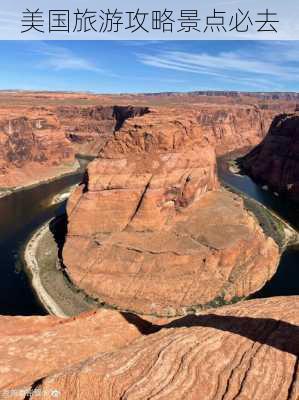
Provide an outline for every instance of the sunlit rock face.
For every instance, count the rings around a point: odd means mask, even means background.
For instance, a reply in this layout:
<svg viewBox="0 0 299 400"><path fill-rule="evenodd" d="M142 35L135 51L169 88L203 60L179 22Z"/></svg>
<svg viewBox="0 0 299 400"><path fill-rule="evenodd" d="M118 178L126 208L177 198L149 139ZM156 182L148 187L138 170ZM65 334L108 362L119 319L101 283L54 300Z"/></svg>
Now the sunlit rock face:
<svg viewBox="0 0 299 400"><path fill-rule="evenodd" d="M178 117L154 111L127 120L119 131L115 132L89 167L84 182L73 194L68 204L68 231L63 253L63 261L70 279L92 297L121 309L139 313L169 316L181 314L195 306L207 306L219 297L228 300L235 296L242 297L261 288L276 270L279 256L277 247L273 240L266 237L256 220L245 210L242 201L236 196L221 190L216 176L216 160L214 147L205 140L204 131L186 117Z"/></svg>
<svg viewBox="0 0 299 400"><path fill-rule="evenodd" d="M14 339L1 334L2 343L6 338L6 348L1 353L2 370L1 377L10 375L10 379L0 381L1 395L8 394L14 399L25 398L17 395L25 387L36 390L35 394L44 399L53 399L53 393L66 400L96 399L111 400L129 399L198 400L213 400L220 399L297 400L299 395L299 376L298 372L299 336L298 296L249 301L204 313L198 316L187 316L162 325L147 325L149 329L143 329L144 321L139 318L131 319L131 323L127 322L129 316L123 317L123 323L110 325L110 318L119 319L111 313L101 323L97 315L81 320L81 339L74 340L75 330L67 329L76 323L67 320L54 336L55 328L44 325L38 334L21 320L15 322L16 333ZM122 328L121 334L126 336L125 322L133 332L138 326L144 334L134 338L133 334L127 344L114 347L105 339L111 337L112 343L118 329ZM32 350L26 364L21 354L31 343ZM63 367L58 360L64 357L58 352L59 346L63 355L70 357ZM57 364L53 370L46 366L55 360ZM34 326L37 321L26 319ZM86 339L94 334L94 341ZM50 361L42 362L50 354ZM101 338L106 344L106 349L101 344ZM41 343L45 345L41 353ZM36 372L38 365L41 371ZM24 378L27 370L27 381ZM68 349L72 342L72 350ZM18 370L22 370L21 377ZM47 351L52 347L52 352Z"/></svg>
<svg viewBox="0 0 299 400"><path fill-rule="evenodd" d="M58 107L54 110L65 132L67 138L71 143L76 153L83 155L96 156L100 150L105 144L108 139L112 136L114 132L119 130L127 119L137 117L135 116L143 115L149 112L148 107L107 105L99 106L92 106L84 107L67 105L63 107Z"/></svg>
<svg viewBox="0 0 299 400"><path fill-rule="evenodd" d="M187 146L204 145L212 145L215 149L217 154L220 155L243 147L247 147L258 144L264 138L274 114L271 110L262 110L256 106L218 105L196 105L150 108L146 115L128 119L124 124L119 135L115 135L114 140L110 140L106 145L105 149L107 154L128 152L159 151L174 151Z"/></svg>
<svg viewBox="0 0 299 400"><path fill-rule="evenodd" d="M98 311L85 313L75 318L63 319L50 316L44 317L10 317L0 316L0 399L4 390L18 386L23 388L44 377L73 364L94 356L99 352L112 352L126 345L141 335L139 329L130 323L119 313L103 309Z"/></svg>
<svg viewBox="0 0 299 400"><path fill-rule="evenodd" d="M64 130L60 129L60 125L55 115L41 110L42 111L23 109L14 111L0 110L0 187L10 187L27 185L58 176L63 173L73 171L76 167L74 151L70 143L65 136Z"/></svg>
<svg viewBox="0 0 299 400"><path fill-rule="evenodd" d="M149 95L98 95L74 93L62 93L0 92L0 188L26 185L39 182L72 171L76 165L74 155L93 157L98 155L116 132L122 130L121 140L113 145L117 151L122 151L126 148L131 149L136 146L135 140L139 140L146 149L155 147L152 136L161 143L162 148L173 150L190 139L202 146L212 145L218 155L239 148L258 144L264 136L274 115L281 110L292 110L295 105L295 98L289 96L251 95L247 94L202 92L179 94L174 93ZM142 134L139 130L138 123L145 129ZM126 138L123 131L127 132Z"/></svg>
<svg viewBox="0 0 299 400"><path fill-rule="evenodd" d="M51 317L0 317L0 398L25 399L32 398L78 400L122 400L126 399L201 400L297 400L299 396L298 370L299 338L298 296L239 302L235 305L215 309L210 307L256 292L275 273L279 258L278 246L264 233L255 217L245 209L241 198L220 188L216 172L216 156L238 148L258 144L266 132L271 110L262 111L253 104L244 106L242 97L236 96L238 104L225 105L228 97L222 96L223 104L217 108L214 104L196 105L192 96L193 105L150 107L146 111L126 106L115 112L115 98L110 98L109 110L99 106L70 108L54 105L47 109L46 125L38 118L24 119L19 115L4 119L0 141L5 139L6 146L0 146L1 169L6 175L6 182L28 182L27 165L45 165L50 170L50 159L34 159L53 152L52 160L73 159L74 152L97 154L97 158L90 164L81 185L74 191L68 203L68 230L63 252L64 267L71 280L88 294L121 311L102 308L70 319ZM49 143L36 153L36 132L40 132L41 141L51 137L57 145L55 152ZM7 162L9 158L14 176L12 181L8 180ZM69 96L57 94L50 97L62 102ZM60 158L65 144L71 153ZM137 100L147 104L149 96L141 96ZM92 96L87 95L75 101L90 101ZM154 101L165 101L166 96L159 96ZM41 134L44 129L51 129L45 137ZM41 101L37 95L29 101ZM200 312L202 306L211 308ZM27 173L20 177L21 169Z"/></svg>

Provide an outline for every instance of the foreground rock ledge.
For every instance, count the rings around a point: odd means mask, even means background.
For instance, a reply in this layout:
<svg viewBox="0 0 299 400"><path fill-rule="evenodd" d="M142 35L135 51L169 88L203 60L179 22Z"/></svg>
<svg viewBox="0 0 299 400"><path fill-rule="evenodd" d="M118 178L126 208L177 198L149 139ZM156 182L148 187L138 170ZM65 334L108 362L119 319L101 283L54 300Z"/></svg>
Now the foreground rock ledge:
<svg viewBox="0 0 299 400"><path fill-rule="evenodd" d="M100 343L101 338L109 336L113 339L116 331L109 329L110 318L117 318L118 312L110 312L105 322L107 329L105 333L100 329L94 344L83 339L72 346L72 350L67 350L65 346L72 335L70 331L64 335L65 344L60 344L62 351L73 358L77 352L77 363L68 362L68 367L63 369L61 363L53 375L44 372L42 380L34 380L32 367L44 369L45 360L44 356L59 338L50 333L52 329L44 325L37 334L31 326L34 318L19 319L11 318L14 322L15 338L6 336L9 346L1 351L2 373L1 379L2 395L10 393L8 388L22 389L18 369L22 364L23 376L27 373L28 386L39 390L40 399L53 399L52 390L56 390L60 398L67 400L167 399L180 400L252 399L257 400L297 400L299 395L299 376L298 365L299 343L299 296L250 301L223 308L211 313L181 318L162 326L154 325L147 332L144 328L144 321L135 316L128 325L133 329L133 321L140 330L146 334L127 345L112 349ZM21 355L27 340L28 330L36 341L36 347L28 358L28 365L25 366ZM96 314L82 322L86 332L96 327ZM10 380L3 381L3 367L10 371ZM43 350L37 346L42 338L44 342ZM57 351L52 353L52 358L59 357ZM48 320L49 316L38 320ZM2 344L6 335L2 334ZM2 329L4 320L0 320ZM87 349L91 350L89 356ZM106 345L110 342L105 340Z"/></svg>
<svg viewBox="0 0 299 400"><path fill-rule="evenodd" d="M19 385L24 385L48 375L67 366L92 356L98 352L110 352L126 345L141 334L138 328L131 324L118 312L102 309L98 311L84 313L77 317L66 319L51 316L43 317L10 317L0 316L0 389L9 388Z"/></svg>

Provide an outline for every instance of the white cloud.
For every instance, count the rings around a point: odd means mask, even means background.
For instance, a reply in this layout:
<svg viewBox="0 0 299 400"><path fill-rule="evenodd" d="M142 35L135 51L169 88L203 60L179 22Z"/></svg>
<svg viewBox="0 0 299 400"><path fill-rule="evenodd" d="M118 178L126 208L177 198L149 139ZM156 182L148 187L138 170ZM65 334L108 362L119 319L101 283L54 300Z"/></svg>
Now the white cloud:
<svg viewBox="0 0 299 400"><path fill-rule="evenodd" d="M68 49L60 46L54 45L50 45L43 42L37 46L36 50L43 59L40 64L41 66L53 69L58 71L61 70L82 70L96 72L104 72L89 60L75 54Z"/></svg>
<svg viewBox="0 0 299 400"><path fill-rule="evenodd" d="M150 54L138 54L137 57L142 64L153 67L209 76L223 79L227 81L241 82L259 88L272 87L281 88L281 80L285 80L290 81L295 80L299 73L299 42L255 42L255 44L244 49L230 52L221 52L212 54L205 52L168 51L162 51Z"/></svg>
<svg viewBox="0 0 299 400"><path fill-rule="evenodd" d="M113 77L117 77L117 75L110 72L100 67L95 63L87 58L76 54L68 48L51 43L41 42L30 42L29 50L40 57L40 62L36 66L40 68L44 68L51 69L55 71L71 70L76 71L87 71Z"/></svg>

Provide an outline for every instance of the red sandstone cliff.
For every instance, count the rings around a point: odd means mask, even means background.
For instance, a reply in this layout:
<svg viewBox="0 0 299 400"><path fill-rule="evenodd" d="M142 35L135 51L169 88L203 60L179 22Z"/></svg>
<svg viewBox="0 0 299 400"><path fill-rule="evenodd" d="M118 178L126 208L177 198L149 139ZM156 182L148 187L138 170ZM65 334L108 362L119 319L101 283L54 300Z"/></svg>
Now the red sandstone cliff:
<svg viewBox="0 0 299 400"><path fill-rule="evenodd" d="M172 132L165 140L171 141L174 150L180 142L189 138L203 146L210 144L216 148L218 155L241 147L257 145L262 139L268 128L271 118L280 109L289 110L293 108L295 99L287 97L250 96L246 94L209 93L178 94L135 95L101 96L86 94L11 92L1 92L0 97L0 187L9 187L29 184L72 170L75 153L95 156L101 151L108 139L124 125L126 125L127 135L124 146L131 146L139 127L134 125L139 121L147 128L146 137L139 139L144 141L144 146L151 146L151 135L163 143L164 131ZM147 113L147 119L142 118Z"/></svg>
<svg viewBox="0 0 299 400"><path fill-rule="evenodd" d="M117 151L123 151L125 147L131 147L137 145L142 146L141 151L147 147L156 145L150 141L154 138L162 149L174 149L190 140L201 145L211 144L216 148L217 154L223 154L229 151L242 147L255 145L261 141L268 129L273 114L272 110L263 110L253 105L201 105L195 104L191 106L187 105L148 107L125 106L79 107L70 106L57 108L53 110L56 114L68 138L77 152L82 154L97 155L102 149L113 134L123 128ZM142 126L143 132L138 128ZM119 137L115 135L116 142Z"/></svg>
<svg viewBox="0 0 299 400"><path fill-rule="evenodd" d="M267 135L263 141L247 155L241 161L244 170L254 179L258 182L268 185L271 190L285 195L292 200L299 201L299 160L298 156L299 150L299 113L292 114L282 114L277 116L274 120Z"/></svg>
<svg viewBox="0 0 299 400"><path fill-rule="evenodd" d="M107 140L113 133L119 129L128 118L132 118L138 115L145 115L148 111L148 107L117 106L94 106L88 107L67 106L63 107L59 107L54 110L65 132L66 136L70 141L73 147L77 153L96 156Z"/></svg>
<svg viewBox="0 0 299 400"><path fill-rule="evenodd" d="M55 115L42 109L29 110L27 109L18 109L14 111L2 109L0 112L0 187L12 187L26 185L54 177L62 173L71 171L76 168L73 148L65 136Z"/></svg>
<svg viewBox="0 0 299 400"><path fill-rule="evenodd" d="M260 288L275 272L279 256L277 245L264 234L257 220L246 210L240 197L219 189L216 173L216 155L257 142L263 137L271 112L264 115L255 106L240 105L232 108L199 107L150 107L150 113L127 111L118 118L112 110L86 107L73 110L63 106L45 119L50 126L47 136L39 134L41 121L34 125L31 118L13 123L13 135L0 136L2 168L7 167L7 160L12 157L14 168L26 171L27 165L52 165L51 161L64 162L62 131L71 141L76 151L91 149L99 152L98 158L90 164L83 183L72 195L68 205L68 234L63 252L64 262L71 279L89 294L122 310L129 309L137 313L171 316L192 311L201 305L212 306L215 299L246 296ZM52 317L0 317L0 398L29 399L36 395L43 399L62 398L68 400L168 399L213 400L220 399L297 400L299 395L298 353L299 297L290 297L251 301L167 322L150 317L150 323L136 315L103 309L74 318L64 320ZM38 148L47 137L52 139L44 147ZM39 154L45 154L46 160L38 159Z"/></svg>
<svg viewBox="0 0 299 400"><path fill-rule="evenodd" d="M236 106L198 105L188 106L150 108L148 113L144 116L139 116L125 121L122 128L121 134L114 134L114 140L110 140L105 149L106 153L124 153L130 151L138 152L154 150L165 151L175 151L183 146L202 146L211 145L215 148L218 155L243 147L251 146L260 142L267 131L272 117L272 112L262 110L254 106Z"/></svg>

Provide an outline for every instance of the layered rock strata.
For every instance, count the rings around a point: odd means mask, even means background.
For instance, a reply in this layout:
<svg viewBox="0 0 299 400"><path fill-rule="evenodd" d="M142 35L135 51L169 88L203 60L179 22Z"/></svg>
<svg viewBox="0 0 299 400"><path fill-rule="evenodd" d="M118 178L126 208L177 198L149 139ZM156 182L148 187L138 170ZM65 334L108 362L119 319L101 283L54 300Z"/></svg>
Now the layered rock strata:
<svg viewBox="0 0 299 400"><path fill-rule="evenodd" d="M198 307L205 307L220 299L230 300L234 297L242 297L259 290L276 271L279 257L278 248L272 239L266 237L256 220L245 210L242 201L236 196L220 190L216 175L216 162L214 149L208 143L201 130L187 118L183 122L159 113L150 113L126 121L104 146L98 158L90 164L84 182L73 194L68 205L68 231L63 253L63 261L70 279L89 295L117 308L141 313L167 316L180 314Z"/></svg>
<svg viewBox="0 0 299 400"><path fill-rule="evenodd" d="M280 109L291 110L295 105L293 99L285 97L275 99L265 96L250 96L239 94L183 94L170 93L166 95L158 94L152 96L136 95L103 96L60 93L2 93L0 95L0 141L1 145L0 160L0 187L9 187L27 185L72 170L75 153L88 158L97 156L111 137L125 125L128 136L135 136L140 125L147 129L149 134L145 139L144 146L152 146L150 136L156 130L155 136L162 135L166 131L170 133L166 136L175 148L181 140L186 141L188 137L203 145L209 144L215 147L218 155L241 147L254 146L261 141L268 129L271 119ZM126 141L127 146L131 143Z"/></svg>
<svg viewBox="0 0 299 400"><path fill-rule="evenodd" d="M211 145L216 149L216 154L221 155L239 148L252 146L260 142L266 134L272 119L273 113L254 106L234 106L213 106L195 105L191 107L186 105L185 107L168 107L150 108L146 115L128 119L122 128L120 133L114 136L114 140L110 140L105 148L106 154L136 151L175 151L190 144L194 147L198 145L202 146Z"/></svg>
<svg viewBox="0 0 299 400"><path fill-rule="evenodd" d="M19 321L16 339L1 355L1 359L10 375L10 380L0 382L1 395L10 394L13 399L23 398L17 395L23 387L30 388L38 394L40 398L50 400L55 392L58 398L69 400L81 400L159 399L214 400L218 399L295 400L299 397L299 387L298 356L299 352L298 318L299 297L292 297L250 301L200 315L184 317L162 326L149 326L148 331L144 331L145 336L137 338L129 344L111 351L111 344L105 350L101 344L94 343L74 345L72 350L77 350L77 362L69 361L69 365L64 368L58 366L54 373L44 371L43 379L35 379L41 375L32 370L26 384L19 379L18 370L20 366L20 352L27 344L26 331L32 329L23 321ZM47 346L61 339L50 334L49 328L44 327L43 341L47 340ZM88 318L85 323L85 334L88 334L92 320ZM31 359L38 360L38 348L31 353ZM105 335L100 329L96 341ZM106 335L113 337L115 331L109 330ZM143 324L142 320L136 319L136 326ZM68 335L72 336L71 332L63 337L67 343ZM51 353L51 359L58 356ZM71 359L75 356L71 351L70 355ZM36 365L42 365L39 359ZM63 353L68 354L67 347ZM88 348L92 354L88 356ZM5 339L11 342L11 337ZM108 317L106 323L109 328Z"/></svg>
<svg viewBox="0 0 299 400"><path fill-rule="evenodd" d="M299 201L299 113L283 114L279 115L275 118L265 139L247 155L241 160L241 164L245 171L255 180L264 185L268 185L271 190L285 195L292 200Z"/></svg>
<svg viewBox="0 0 299 400"><path fill-rule="evenodd" d="M27 185L58 176L61 174L75 170L78 166L75 160L74 151L70 143L65 136L55 115L46 111L27 110L10 111L8 114L6 110L0 110L0 187L6 188Z"/></svg>
<svg viewBox="0 0 299 400"><path fill-rule="evenodd" d="M96 312L89 312L74 318L64 319L53 317L10 317L0 316L0 399L2 399L1 390L29 384L64 368L101 352L112 352L127 345L131 341L141 335L139 329L129 322L120 314L112 311L102 309Z"/></svg>

